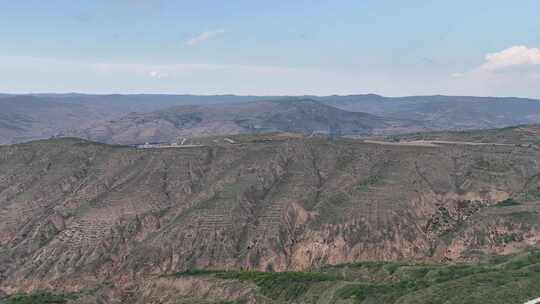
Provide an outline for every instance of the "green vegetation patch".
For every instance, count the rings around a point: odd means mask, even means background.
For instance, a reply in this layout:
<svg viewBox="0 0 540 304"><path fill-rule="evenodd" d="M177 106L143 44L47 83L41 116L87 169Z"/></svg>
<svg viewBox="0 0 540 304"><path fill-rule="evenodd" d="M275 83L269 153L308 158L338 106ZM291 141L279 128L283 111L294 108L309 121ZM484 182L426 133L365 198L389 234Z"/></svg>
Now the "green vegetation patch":
<svg viewBox="0 0 540 304"><path fill-rule="evenodd" d="M76 294L71 294L53 293L45 291L38 291L29 294L23 293L18 293L10 296L0 302L3 304L61 304L68 303L69 300L76 300L77 298Z"/></svg>
<svg viewBox="0 0 540 304"><path fill-rule="evenodd" d="M338 289L335 294L335 298L353 301L357 303L457 303L505 303L522 302L540 295L540 250L532 250L525 253L511 256L498 257L488 262L479 264L441 265L399 265L395 263L386 263L382 269L390 267L391 271L385 270L389 275L378 282L353 282ZM350 264L349 267L366 267L365 263Z"/></svg>
<svg viewBox="0 0 540 304"><path fill-rule="evenodd" d="M292 300L302 296L307 292L311 285L315 283L337 281L337 277L328 274L313 272L269 272L247 271L223 271L201 270L190 270L185 272L177 273L176 276L203 275L211 275L217 278L231 280L239 280L245 282L251 282L256 284L262 294L270 298L275 299Z"/></svg>
<svg viewBox="0 0 540 304"><path fill-rule="evenodd" d="M540 264L540 250L535 250L523 255L519 255L514 257L508 261L506 263L502 264L504 269L509 270L517 270L533 265Z"/></svg>
<svg viewBox="0 0 540 304"><path fill-rule="evenodd" d="M325 266L317 272L273 272L192 270L177 274L178 276L201 275L227 280L237 280L256 284L261 294L279 303L310 303L314 301L321 303L340 303L344 301L361 304L376 303L392 304L397 303L463 304L484 303L521 303L536 297L540 296L540 249L532 249L520 254L505 256L495 256L476 264L423 264L387 262L362 262L330 266ZM325 295L327 302L321 300L321 290L328 291Z"/></svg>
<svg viewBox="0 0 540 304"><path fill-rule="evenodd" d="M497 204L496 206L500 207L509 206L516 206L521 204L513 198L509 198L507 199L502 201Z"/></svg>
<svg viewBox="0 0 540 304"><path fill-rule="evenodd" d="M218 270L213 270L195 269L191 269L185 271L176 273L175 276L179 277L184 276L200 276L211 275L223 272Z"/></svg>
<svg viewBox="0 0 540 304"><path fill-rule="evenodd" d="M362 182L357 185L357 191L361 192L365 192L369 191L369 188L375 185L381 181L381 176L371 175L366 179L362 181Z"/></svg>
<svg viewBox="0 0 540 304"><path fill-rule="evenodd" d="M369 298L375 298L382 303L392 303L402 296L418 289L417 283L414 281L401 281L397 283L383 284L353 284L342 287L336 291L335 296L342 299L352 299L359 303Z"/></svg>
<svg viewBox="0 0 540 304"><path fill-rule="evenodd" d="M351 265L351 267L368 267L372 268L379 265L388 275L384 280L391 281L387 283L382 282L368 283L356 283L345 286L337 290L335 296L341 299L353 300L358 303L365 301L375 300L381 303L394 303L400 298L404 296L426 288L477 274L498 271L499 269L491 266L475 265L419 265L415 266L403 265L393 262L379 264L377 263L359 263Z"/></svg>
<svg viewBox="0 0 540 304"><path fill-rule="evenodd" d="M261 293L271 298L290 300L297 298L305 294L312 283L338 280L335 277L320 273L310 272L252 272L238 271L236 272L226 272L215 275L218 277L224 279L237 279L243 281L247 281L255 283L260 289Z"/></svg>

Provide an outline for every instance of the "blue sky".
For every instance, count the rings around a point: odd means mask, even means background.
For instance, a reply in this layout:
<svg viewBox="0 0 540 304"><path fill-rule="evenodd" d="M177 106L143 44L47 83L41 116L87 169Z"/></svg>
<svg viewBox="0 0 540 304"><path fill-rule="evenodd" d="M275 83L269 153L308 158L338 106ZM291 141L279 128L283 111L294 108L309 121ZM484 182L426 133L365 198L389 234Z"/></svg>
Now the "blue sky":
<svg viewBox="0 0 540 304"><path fill-rule="evenodd" d="M540 1L461 1L382 0L332 1L203 1L118 0L98 1L58 1L0 0L0 92L169 93L218 94L275 94L279 95L376 93L389 96L427 94L451 94L540 97Z"/></svg>

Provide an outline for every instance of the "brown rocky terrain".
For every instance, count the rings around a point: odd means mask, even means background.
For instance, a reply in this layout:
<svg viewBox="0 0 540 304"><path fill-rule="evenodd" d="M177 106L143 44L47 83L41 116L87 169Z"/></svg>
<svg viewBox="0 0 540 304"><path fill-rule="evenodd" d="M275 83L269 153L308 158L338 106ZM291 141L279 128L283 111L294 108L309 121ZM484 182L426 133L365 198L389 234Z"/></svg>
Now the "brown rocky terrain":
<svg viewBox="0 0 540 304"><path fill-rule="evenodd" d="M316 269L324 265L360 261L419 261L423 262L478 261L490 255L516 252L539 244L540 237L540 153L536 145L481 146L461 145L416 146L384 145L344 139L304 138L297 136L275 136L259 140L255 137L236 143L183 148L145 149L104 145L77 139L57 139L0 147L0 289L5 293L43 289L66 291L103 290L101 303L144 295L154 297L158 287L173 283L159 280L160 276L193 269L245 269L267 271L303 270ZM250 296L249 285L224 285L221 294ZM186 294L190 288L202 291L204 278L189 278L177 287Z"/></svg>

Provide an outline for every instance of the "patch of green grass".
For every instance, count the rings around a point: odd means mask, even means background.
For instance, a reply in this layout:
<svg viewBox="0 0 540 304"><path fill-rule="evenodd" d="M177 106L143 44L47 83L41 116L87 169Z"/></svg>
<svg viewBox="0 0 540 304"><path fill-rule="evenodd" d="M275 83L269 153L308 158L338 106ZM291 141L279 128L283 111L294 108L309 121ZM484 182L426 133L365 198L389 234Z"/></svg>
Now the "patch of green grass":
<svg viewBox="0 0 540 304"><path fill-rule="evenodd" d="M449 282L473 275L483 273L497 271L497 268L479 265L423 265L413 266L403 265L393 262L387 262L381 266L376 263L358 263L354 265L365 267L367 265L374 267L382 267L388 275L385 279L393 282L387 283L367 283L351 284L343 287L337 290L335 295L337 298L353 300L358 303L365 301L376 301L380 303L394 303L400 298L404 296L429 287Z"/></svg>
<svg viewBox="0 0 540 304"><path fill-rule="evenodd" d="M357 303L438 303L442 304L459 303L499 303L522 302L540 295L540 250L534 250L511 256L500 256L487 262L479 264L445 265L423 265L395 266L395 263L388 263L381 267L389 269L397 268L393 271L387 271L390 275L378 283L351 283L337 290L335 294L336 299L352 300ZM348 266L361 265L366 266L362 263L356 263ZM340 265L340 270L344 265Z"/></svg>
<svg viewBox="0 0 540 304"><path fill-rule="evenodd" d="M486 256L485 262L473 264L421 264L389 262L361 262L331 266L325 266L317 272L271 272L237 271L194 270L183 272L176 275L205 275L225 280L237 280L256 284L259 293L279 303L309 303L319 301L319 303L332 303L342 301L348 301L361 304L376 303L394 304L419 303L442 304L505 303L524 302L540 295L540 249L534 249L519 254L507 256L496 256L490 259ZM327 302L321 300L321 289L328 291L325 295Z"/></svg>
<svg viewBox="0 0 540 304"><path fill-rule="evenodd" d="M371 186L373 186L377 184L381 179L380 177L375 175L372 175L357 185L357 191L362 192L367 192Z"/></svg>
<svg viewBox="0 0 540 304"><path fill-rule="evenodd" d="M441 283L449 281L476 274L494 271L497 269L488 266L466 265L448 265L450 266L437 267L430 271L426 273L424 279L430 283Z"/></svg>
<svg viewBox="0 0 540 304"><path fill-rule="evenodd" d="M199 276L210 275L222 272L222 271L217 270L213 270L195 269L190 269L185 271L176 273L175 276L181 277L182 276Z"/></svg>
<svg viewBox="0 0 540 304"><path fill-rule="evenodd" d="M496 204L496 206L500 207L509 206L516 206L521 204L513 198L509 198L507 199L502 201Z"/></svg>
<svg viewBox="0 0 540 304"><path fill-rule="evenodd" d="M539 264L540 264L540 250L535 250L523 255L519 255L513 258L509 261L503 264L504 269L509 270L518 270L532 265Z"/></svg>
<svg viewBox="0 0 540 304"><path fill-rule="evenodd" d="M355 284L344 286L336 291L335 296L342 299L350 299L360 303L369 298L373 298L377 299L379 303L392 303L400 297L410 292L417 290L419 285L414 281L401 281L397 283L383 284Z"/></svg>
<svg viewBox="0 0 540 304"><path fill-rule="evenodd" d="M401 264L396 262L387 262L383 267L383 269L389 273L390 275L394 273L395 273L395 271L401 267Z"/></svg>
<svg viewBox="0 0 540 304"><path fill-rule="evenodd" d="M321 273L309 272L266 272L244 271L233 271L229 272L224 272L216 274L216 277L224 279L236 279L242 281L254 282L260 289L261 293L271 298L278 299L291 300L299 297L306 293L310 287L311 284L320 282L337 281L336 277Z"/></svg>
<svg viewBox="0 0 540 304"><path fill-rule="evenodd" d="M367 284L363 283L344 286L336 291L335 297L341 299L352 300L357 303L428 303L475 303L468 300L471 296L472 292L481 289L502 292L507 286L517 282L521 284L531 284L540 278L540 273L516 271L505 271L495 267L469 266L449 266L447 267L437 267L427 272L419 272L420 276L416 278L401 279L395 283ZM518 265L526 268L527 261ZM506 300L512 299L509 296Z"/></svg>
<svg viewBox="0 0 540 304"><path fill-rule="evenodd" d="M32 293L28 294L24 293L18 293L10 296L0 302L3 304L63 304L68 302L68 300L73 300L77 299L77 296L73 294L58 294L52 293L45 291L39 291Z"/></svg>
<svg viewBox="0 0 540 304"><path fill-rule="evenodd" d="M361 267L370 268L381 268L385 266L385 265L390 262L376 261L360 261L362 262L344 263L330 266L328 267L335 268L351 267L358 268L363 268Z"/></svg>
<svg viewBox="0 0 540 304"><path fill-rule="evenodd" d="M537 296L540 291L540 274L536 273L516 271L491 271L493 272L480 273L468 276L438 284L433 284L405 295L399 301L399 303L406 303L459 304L489 303L491 304L522 303Z"/></svg>
<svg viewBox="0 0 540 304"><path fill-rule="evenodd" d="M239 280L245 282L251 282L256 284L262 294L270 298L277 299L291 300L299 297L306 293L312 284L322 282L336 281L337 277L328 274L313 272L269 272L247 271L226 271L204 270L190 270L181 273L177 273L176 276L186 276L211 275L217 278L229 280Z"/></svg>

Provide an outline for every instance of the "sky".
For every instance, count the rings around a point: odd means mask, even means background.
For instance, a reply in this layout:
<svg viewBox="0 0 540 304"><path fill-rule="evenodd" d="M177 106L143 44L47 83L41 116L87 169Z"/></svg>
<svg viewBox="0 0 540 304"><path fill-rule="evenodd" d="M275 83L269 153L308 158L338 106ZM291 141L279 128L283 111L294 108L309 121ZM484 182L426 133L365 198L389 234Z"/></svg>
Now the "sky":
<svg viewBox="0 0 540 304"><path fill-rule="evenodd" d="M540 98L540 1L458 0L355 0L312 1L302 0L243 1L90 0L0 0L0 93L69 92L94 93L165 93L198 94L285 95L377 94L392 96L444 94L448 95L511 96Z"/></svg>

